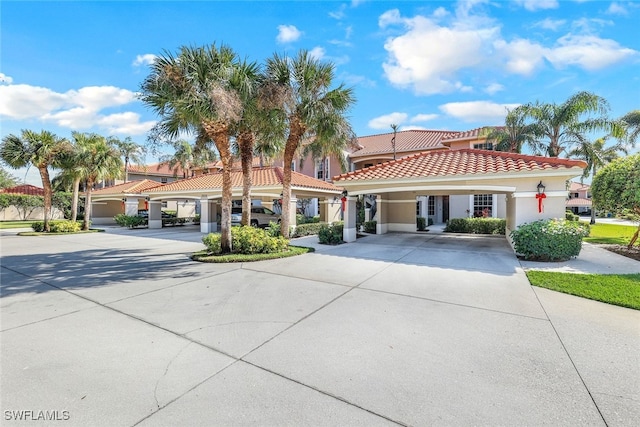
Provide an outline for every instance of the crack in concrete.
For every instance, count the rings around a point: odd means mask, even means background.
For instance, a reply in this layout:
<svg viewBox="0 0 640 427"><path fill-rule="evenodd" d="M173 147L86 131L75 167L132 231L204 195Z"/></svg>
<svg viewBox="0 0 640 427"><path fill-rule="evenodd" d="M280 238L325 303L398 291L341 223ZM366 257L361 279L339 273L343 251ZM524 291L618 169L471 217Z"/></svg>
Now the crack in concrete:
<svg viewBox="0 0 640 427"><path fill-rule="evenodd" d="M156 382L154 389L154 397L156 404L157 408L160 409L160 405L158 400L157 393L159 385L162 380L167 374L170 368L173 363L188 346L193 343L189 340L186 345L181 348L169 361L165 368L164 372L160 378Z"/></svg>

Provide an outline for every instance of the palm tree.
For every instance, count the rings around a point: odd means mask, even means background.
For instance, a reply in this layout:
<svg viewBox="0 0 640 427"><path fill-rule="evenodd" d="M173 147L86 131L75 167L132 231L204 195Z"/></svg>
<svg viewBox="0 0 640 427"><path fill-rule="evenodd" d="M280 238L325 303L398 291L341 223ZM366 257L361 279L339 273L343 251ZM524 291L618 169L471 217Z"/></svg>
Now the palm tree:
<svg viewBox="0 0 640 427"><path fill-rule="evenodd" d="M310 55L306 50L301 50L293 60L277 54L267 60L266 69L267 78L277 90L273 91L274 108L279 112L273 126L287 136L284 150L283 204L281 226L281 233L285 237L289 238L291 189L291 165L296 152L305 136L309 137L318 134L318 130L323 128L326 135L331 127L344 125L344 114L355 101L352 89L340 85L334 89L330 89L334 78L334 65L329 63L321 63Z"/></svg>
<svg viewBox="0 0 640 427"><path fill-rule="evenodd" d="M168 154L160 157L159 160L164 163L167 163L170 169L174 170L174 178L177 174L178 168L182 169L183 178L188 178L192 176L194 167L204 167L209 163L216 160L216 155L204 144L199 145L191 143L185 140L179 140L173 143L175 150L172 154Z"/></svg>
<svg viewBox="0 0 640 427"><path fill-rule="evenodd" d="M123 177L125 183L128 182L128 167L132 162L139 165L144 163L144 157L146 153L145 147L136 143L129 137L126 137L123 141L115 137L111 137L109 140L110 144L114 145L119 150L120 154L124 159L124 173Z"/></svg>
<svg viewBox="0 0 640 427"><path fill-rule="evenodd" d="M238 67L238 58L231 48L223 45L219 48L214 44L207 47L181 47L177 57L167 52L157 58L151 66L151 72L142 83L140 99L160 115L160 120L156 125L154 133L174 139L181 132L202 133L198 140L204 143L213 142L216 148L222 164L223 181L221 219L221 253L231 253L231 201L232 193L231 170L233 160L230 143L230 134L232 127L242 119L243 102L240 92L251 88L250 79L242 75L242 67Z"/></svg>
<svg viewBox="0 0 640 427"><path fill-rule="evenodd" d="M581 138L577 147L570 152L570 156L576 158L585 160L587 163L587 168L585 168L582 178L595 177L598 169L604 166L611 161L618 157L619 151L625 154L629 153L626 147L621 141L607 147L604 146L611 135L607 135L594 141L591 141L585 138ZM591 214L591 224L595 224L595 207L592 205Z"/></svg>
<svg viewBox="0 0 640 427"><path fill-rule="evenodd" d="M323 127L324 123L321 123L316 135L310 143L304 146L302 153L303 159L309 156L315 161L321 161L324 166L327 162L327 158L332 156L338 160L342 172L346 172L348 168L347 150L355 145L357 138L346 118L342 117L338 117L334 121L330 121L331 126ZM329 177L325 176L325 180Z"/></svg>
<svg viewBox="0 0 640 427"><path fill-rule="evenodd" d="M538 138L547 138L547 143L538 140L539 144L544 144L548 156L557 157L562 153L570 150L573 145L579 144L581 137L586 133L601 130L607 130L618 138L621 128L605 116L609 110L608 102L604 98L588 92L579 92L571 97L561 104L532 103L521 106L524 116L533 120L532 127L533 134ZM581 120L583 115L594 113L596 116Z"/></svg>
<svg viewBox="0 0 640 427"><path fill-rule="evenodd" d="M86 134L76 139L76 143L78 152L77 157L78 162L77 167L79 176L86 181L85 212L83 224L83 230L88 230L90 223L92 207L92 193L95 183L101 180L115 178L121 173L123 166L123 162L120 157L118 149L109 143L108 139L96 134Z"/></svg>
<svg viewBox="0 0 640 427"><path fill-rule="evenodd" d="M93 137L91 134L76 132L72 132L72 137L74 142L70 150L63 155L60 162L61 173L55 179L62 182L71 182L72 196L71 221L76 221L77 219L79 196L80 183L84 179L82 166L88 162L86 147L90 144Z"/></svg>
<svg viewBox="0 0 640 427"><path fill-rule="evenodd" d="M492 143L495 150L499 151L515 153L521 153L524 146L528 145L532 147L534 151L538 151L533 133L533 126L526 123L526 117L523 113L523 109L519 107L511 110L507 110L507 114L505 118L505 126L500 127L490 128L486 141Z"/></svg>
<svg viewBox="0 0 640 427"><path fill-rule="evenodd" d="M42 182L44 190L44 232L50 232L49 220L51 215L52 199L52 186L49 171L49 167L54 167L58 166L61 156L65 152L69 150L70 146L69 142L65 138L61 138L50 132L44 130L39 133L28 130L22 130L20 136L11 134L3 138L0 148L0 157L8 166L16 169L27 166L33 165L38 169Z"/></svg>
<svg viewBox="0 0 640 427"><path fill-rule="evenodd" d="M628 133L628 140L631 146L635 146L635 142L640 135L640 110L635 110L628 113L620 119L626 126L626 130Z"/></svg>

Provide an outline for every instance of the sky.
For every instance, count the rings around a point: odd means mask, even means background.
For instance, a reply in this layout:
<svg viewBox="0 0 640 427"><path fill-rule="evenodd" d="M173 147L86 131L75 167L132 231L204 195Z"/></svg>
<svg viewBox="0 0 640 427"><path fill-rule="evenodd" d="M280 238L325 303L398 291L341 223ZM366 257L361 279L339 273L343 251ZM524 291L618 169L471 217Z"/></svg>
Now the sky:
<svg viewBox="0 0 640 427"><path fill-rule="evenodd" d="M153 59L164 53L176 53L181 46L228 45L242 58L261 64L275 53L293 56L303 48L318 59L335 64L335 83L354 88L356 103L347 114L358 137L391 132L391 123L405 129L464 130L503 124L506 111L527 102L561 103L577 92L589 90L610 102L610 117L617 118L640 107L640 1L541 0L391 1L366 0L334 1L0 1L0 138L24 130L48 130L68 139L72 131L93 132L106 136L127 137L145 145L148 132L159 117L136 97ZM36 169L11 171L17 177L35 185L42 185ZM157 157L147 155L147 163L158 161Z"/></svg>

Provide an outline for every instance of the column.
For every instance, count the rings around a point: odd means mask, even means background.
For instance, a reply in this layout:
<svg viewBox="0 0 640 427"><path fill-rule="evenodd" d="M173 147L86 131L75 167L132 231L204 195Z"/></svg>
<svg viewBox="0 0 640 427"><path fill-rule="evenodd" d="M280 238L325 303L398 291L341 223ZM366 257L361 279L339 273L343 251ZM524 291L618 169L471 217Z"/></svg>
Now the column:
<svg viewBox="0 0 640 427"><path fill-rule="evenodd" d="M357 197L347 196L347 200L345 203L344 221L343 234L343 240L348 243L356 241L357 235L356 223L357 215Z"/></svg>
<svg viewBox="0 0 640 427"><path fill-rule="evenodd" d="M200 227L202 233L206 233L217 232L217 202L214 200L210 200L205 197L201 198L201 214Z"/></svg>
<svg viewBox="0 0 640 427"><path fill-rule="evenodd" d="M125 200L125 210L124 214L128 216L137 216L139 203L137 197L127 197Z"/></svg>
<svg viewBox="0 0 640 427"><path fill-rule="evenodd" d="M160 201L150 201L149 204L148 229L157 229L162 228L162 210L161 212L162 202Z"/></svg>
<svg viewBox="0 0 640 427"><path fill-rule="evenodd" d="M293 193L291 194L290 205L290 215L289 222L291 228L292 226L295 230L295 228L297 224L297 220L296 216L297 212L297 199L296 195Z"/></svg>

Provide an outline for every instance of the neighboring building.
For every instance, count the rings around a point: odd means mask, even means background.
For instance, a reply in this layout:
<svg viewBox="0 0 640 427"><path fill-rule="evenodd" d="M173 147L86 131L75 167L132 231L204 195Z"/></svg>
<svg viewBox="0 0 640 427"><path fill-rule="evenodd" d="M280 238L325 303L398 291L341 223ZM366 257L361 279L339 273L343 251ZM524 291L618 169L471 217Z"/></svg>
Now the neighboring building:
<svg viewBox="0 0 640 427"><path fill-rule="evenodd" d="M0 208L0 221L33 220L44 220L44 207L37 207L33 208L29 207L20 208L12 205L5 208ZM44 196L44 189L42 188L27 184L25 184L3 189L0 189L0 193L11 194L16 194L36 196ZM64 213L55 207L52 207L51 214L51 219L64 219Z"/></svg>
<svg viewBox="0 0 640 427"><path fill-rule="evenodd" d="M576 214L591 214L592 204L590 189L590 185L580 183L571 181L568 193L568 198L566 204L566 208Z"/></svg>

